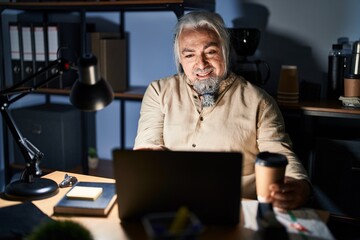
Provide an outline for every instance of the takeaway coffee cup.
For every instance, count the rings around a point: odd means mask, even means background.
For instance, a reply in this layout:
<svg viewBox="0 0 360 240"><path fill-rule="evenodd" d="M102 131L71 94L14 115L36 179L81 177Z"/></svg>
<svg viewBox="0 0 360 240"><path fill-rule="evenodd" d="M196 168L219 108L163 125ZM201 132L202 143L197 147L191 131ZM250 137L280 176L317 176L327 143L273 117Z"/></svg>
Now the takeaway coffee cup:
<svg viewBox="0 0 360 240"><path fill-rule="evenodd" d="M273 183L281 183L284 181L285 169L288 162L287 157L281 154L268 152L260 152L257 156L255 163L255 169L256 187L257 197L259 202L269 202L267 200L270 196L269 186Z"/></svg>

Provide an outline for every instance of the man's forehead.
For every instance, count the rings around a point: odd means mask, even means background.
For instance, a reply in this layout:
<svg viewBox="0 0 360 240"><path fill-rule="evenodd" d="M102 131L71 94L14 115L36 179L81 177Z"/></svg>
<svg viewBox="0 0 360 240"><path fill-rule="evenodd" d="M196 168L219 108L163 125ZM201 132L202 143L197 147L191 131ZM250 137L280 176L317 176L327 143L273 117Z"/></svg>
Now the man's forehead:
<svg viewBox="0 0 360 240"><path fill-rule="evenodd" d="M201 46L207 46L205 47L214 46L219 46L219 38L215 32L212 30L203 28L201 29L185 29L181 34L179 38L181 48L185 48L189 46L194 46L192 47Z"/></svg>
<svg viewBox="0 0 360 240"><path fill-rule="evenodd" d="M195 27L197 28L191 27L185 28L181 31L180 36L180 38L185 36L199 34L206 35L212 38L218 38L216 31L208 27L204 26L202 27Z"/></svg>

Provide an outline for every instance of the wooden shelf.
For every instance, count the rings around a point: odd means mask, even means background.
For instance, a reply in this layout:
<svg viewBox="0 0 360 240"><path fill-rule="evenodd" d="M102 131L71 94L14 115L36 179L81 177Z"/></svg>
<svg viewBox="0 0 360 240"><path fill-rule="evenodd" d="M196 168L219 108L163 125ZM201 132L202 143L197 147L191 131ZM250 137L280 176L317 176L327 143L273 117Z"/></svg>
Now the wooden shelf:
<svg viewBox="0 0 360 240"><path fill-rule="evenodd" d="M147 87L141 86L131 86L127 91L121 92L115 92L115 99L128 100L134 100L141 101L145 92L146 88ZM43 88L39 88L41 89L37 89L34 93L48 94L55 95L69 95L71 90L69 89L61 89Z"/></svg>
<svg viewBox="0 0 360 240"><path fill-rule="evenodd" d="M179 17L183 12L184 10L201 9L206 9L210 11L215 11L215 0L120 0L116 1L94 1L90 2L80 1L45 2L16 2L0 3L0 9L12 9L16 10L39 11L47 10L50 11L62 11L71 9L73 11L83 10L88 11L112 11L116 10L133 11L161 11L163 10L168 11L170 10L175 12Z"/></svg>
<svg viewBox="0 0 360 240"><path fill-rule="evenodd" d="M134 87L130 87L127 91L123 92L115 93L115 98L127 100L137 100L141 101L145 92L146 88L147 87L139 86L132 86Z"/></svg>
<svg viewBox="0 0 360 240"><path fill-rule="evenodd" d="M301 102L294 104L279 104L280 110L290 110L301 111L305 115L313 116L336 117L342 117L360 119L360 109L344 107L340 101L337 101L317 101Z"/></svg>

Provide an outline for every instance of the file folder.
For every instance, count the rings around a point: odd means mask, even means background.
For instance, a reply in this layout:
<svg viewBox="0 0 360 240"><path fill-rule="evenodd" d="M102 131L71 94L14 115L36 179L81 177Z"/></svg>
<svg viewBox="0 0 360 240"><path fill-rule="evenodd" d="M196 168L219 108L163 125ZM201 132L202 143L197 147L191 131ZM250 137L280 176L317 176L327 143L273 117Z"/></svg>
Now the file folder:
<svg viewBox="0 0 360 240"><path fill-rule="evenodd" d="M11 71L13 82L13 84L19 83L22 79L21 60L20 48L20 44L19 27L17 23L9 23L10 42L11 58L11 65L12 71Z"/></svg>
<svg viewBox="0 0 360 240"><path fill-rule="evenodd" d="M55 60L60 57L67 59L71 64L76 62L81 53L81 34L80 23L50 23L47 25L48 47L48 61L51 62ZM55 80L49 83L48 88L55 88L66 89L71 87L78 77L76 70L71 70L63 73L58 80ZM50 76L59 70L55 68L50 70L49 75Z"/></svg>
<svg viewBox="0 0 360 240"><path fill-rule="evenodd" d="M34 61L33 57L34 57L33 51L34 45L33 47L32 34L32 28L31 24L20 24L21 26L22 46L23 51L22 52L22 79L28 78L30 76L34 74ZM32 86L33 84L28 82L27 86Z"/></svg>
<svg viewBox="0 0 360 240"><path fill-rule="evenodd" d="M37 72L44 68L46 66L45 47L45 26L42 24L34 24L33 26L33 30L35 54L34 61L35 59L35 72ZM46 79L46 74L44 74L40 76L35 78L35 83L36 85L42 81Z"/></svg>
<svg viewBox="0 0 360 240"><path fill-rule="evenodd" d="M59 37L58 26L56 25L52 25L48 24L47 27L47 51L48 49L47 55L47 59L49 63L54 61L59 58L58 57L57 53L59 48ZM48 87L51 88L60 88L60 83L61 81L57 79L52 81L48 83ZM51 77L51 76L56 74L59 70L56 66L52 68L47 72L47 77Z"/></svg>

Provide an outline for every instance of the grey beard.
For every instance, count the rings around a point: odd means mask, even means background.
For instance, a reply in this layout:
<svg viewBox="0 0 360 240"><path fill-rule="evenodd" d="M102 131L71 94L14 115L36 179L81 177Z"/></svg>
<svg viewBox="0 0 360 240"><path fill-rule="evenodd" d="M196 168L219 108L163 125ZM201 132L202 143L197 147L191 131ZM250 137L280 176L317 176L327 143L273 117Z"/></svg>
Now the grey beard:
<svg viewBox="0 0 360 240"><path fill-rule="evenodd" d="M215 105L215 101L216 101L220 83L220 78L216 77L213 77L208 79L194 82L193 86L196 91L202 97L201 99L202 107L211 107Z"/></svg>

